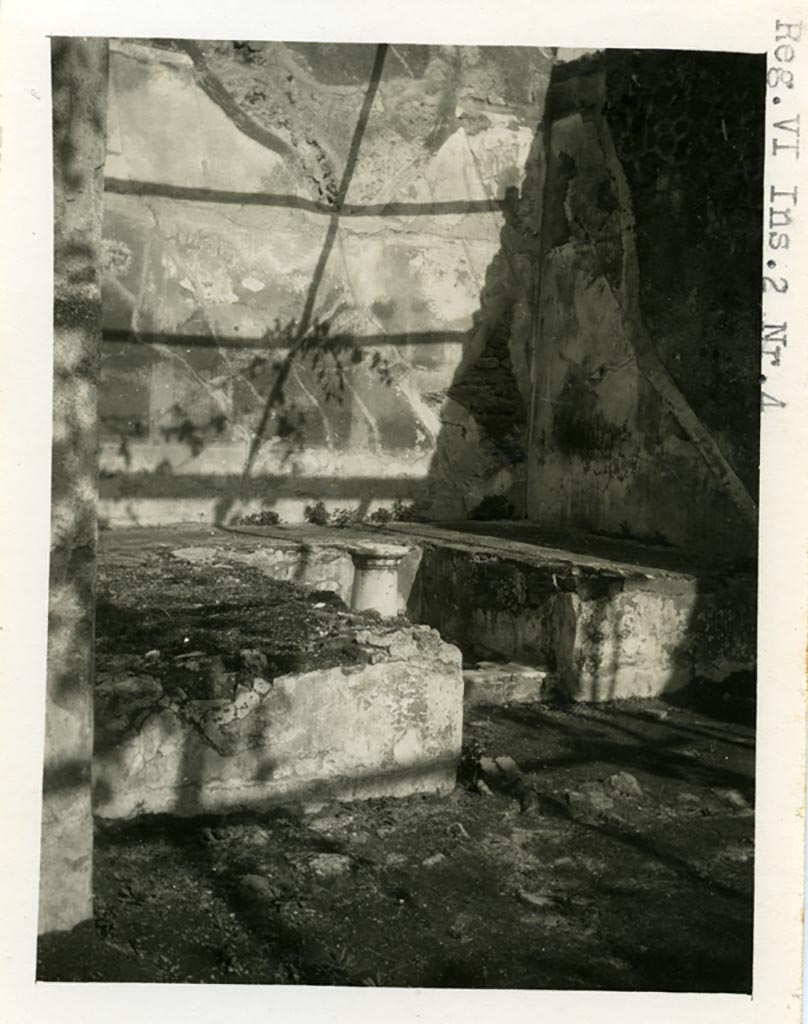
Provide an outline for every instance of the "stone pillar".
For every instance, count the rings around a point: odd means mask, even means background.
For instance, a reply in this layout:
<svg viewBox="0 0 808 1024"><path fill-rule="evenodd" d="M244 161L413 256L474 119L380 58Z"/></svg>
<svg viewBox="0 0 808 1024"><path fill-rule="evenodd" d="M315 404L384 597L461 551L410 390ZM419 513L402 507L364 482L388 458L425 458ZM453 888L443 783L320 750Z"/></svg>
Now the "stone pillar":
<svg viewBox="0 0 808 1024"><path fill-rule="evenodd" d="M355 572L351 603L352 611L375 611L385 617L395 617L399 612L398 591L398 567L408 549L399 545L366 543L358 545L351 551Z"/></svg>
<svg viewBox="0 0 808 1024"><path fill-rule="evenodd" d="M96 386L101 326L101 298L97 271L101 233L107 92L107 40L54 39L52 47L54 178L54 378L48 663L38 932L68 929L92 916L92 823L91 788L97 474Z"/></svg>

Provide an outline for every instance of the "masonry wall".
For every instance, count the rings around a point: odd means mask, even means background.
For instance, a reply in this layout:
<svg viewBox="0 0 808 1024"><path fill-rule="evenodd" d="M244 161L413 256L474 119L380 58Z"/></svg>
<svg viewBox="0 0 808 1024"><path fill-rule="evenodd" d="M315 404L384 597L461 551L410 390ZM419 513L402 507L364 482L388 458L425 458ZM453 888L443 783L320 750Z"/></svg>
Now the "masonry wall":
<svg viewBox="0 0 808 1024"><path fill-rule="evenodd" d="M548 167L542 234L543 250L534 377L536 387L531 430L527 511L538 522L673 545L707 555L749 558L756 554L756 508L758 469L764 62L763 57L700 53L611 52L556 69L548 99L545 131Z"/></svg>
<svg viewBox="0 0 808 1024"><path fill-rule="evenodd" d="M503 493L523 513L533 304L543 161L536 136L552 61L550 52L527 48L390 47L356 46L209 43L173 48L124 42L112 44L105 210L105 336L101 398L101 516L117 524L226 519L244 511L270 506L294 521L311 499L366 511L399 497L423 500L435 517L463 517L488 493Z"/></svg>
<svg viewBox="0 0 808 1024"><path fill-rule="evenodd" d="M38 932L67 930L92 916L92 845L91 775L93 746L93 677L95 590L97 437L96 424L96 385L101 328L100 290L96 269L101 233L107 57L106 41L54 39L52 49L54 137L54 385L47 681Z"/></svg>

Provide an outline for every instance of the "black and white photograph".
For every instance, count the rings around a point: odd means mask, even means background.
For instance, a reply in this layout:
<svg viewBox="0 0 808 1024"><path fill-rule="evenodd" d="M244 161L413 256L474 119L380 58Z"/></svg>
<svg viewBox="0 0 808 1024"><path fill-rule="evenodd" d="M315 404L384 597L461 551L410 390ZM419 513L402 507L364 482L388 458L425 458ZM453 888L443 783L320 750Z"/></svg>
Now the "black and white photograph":
<svg viewBox="0 0 808 1024"><path fill-rule="evenodd" d="M753 1008L761 983L760 885L777 884L776 856L760 863L760 840L778 846L756 811L776 788L776 749L761 758L760 729L772 740L778 698L803 711L805 635L794 634L798 667L759 676L762 614L794 622L759 593L766 501L762 425L791 423L807 375L796 355L798 323L776 304L793 296L800 140L794 69L803 27L773 13L755 50L708 39L698 46L574 46L492 41L395 41L323 35L215 37L185 18L183 34L48 34L51 206L49 337L36 339L51 365L44 570L37 766L41 818L30 941L37 990L68 981L72 994L105 985L316 988L329 1020L324 989L503 990L541 992L732 994ZM806 463L793 467L794 518L804 509ZM797 887L783 925L796 943L803 891ZM735 1018L799 1020L799 997L768 1016ZM778 793L789 800L802 773L794 760Z"/></svg>

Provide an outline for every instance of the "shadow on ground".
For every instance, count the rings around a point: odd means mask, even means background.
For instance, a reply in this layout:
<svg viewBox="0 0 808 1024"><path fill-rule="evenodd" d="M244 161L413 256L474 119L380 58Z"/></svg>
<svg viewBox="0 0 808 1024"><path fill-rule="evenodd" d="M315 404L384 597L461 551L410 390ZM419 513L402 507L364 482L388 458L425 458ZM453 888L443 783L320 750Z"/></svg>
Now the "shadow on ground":
<svg viewBox="0 0 808 1024"><path fill-rule="evenodd" d="M321 804L225 818L149 819L97 827L94 866L95 922L39 942L38 978L52 980L750 992L751 985L755 742L753 725L718 699L693 710L680 694L676 699L562 706L541 703L467 709L459 786L450 797ZM290 659L346 659L341 628L324 635L331 613L292 584L257 577L245 566L196 566L171 557L171 543L148 548L136 530L129 545L101 546L97 643L98 673L154 673L149 647L158 646L168 655L189 645L222 657L271 639L282 671Z"/></svg>
<svg viewBox="0 0 808 1024"><path fill-rule="evenodd" d="M751 985L754 739L750 729L656 702L633 702L604 708L534 706L474 709L466 725L467 742L485 755L512 758L538 799L525 810L506 787L487 794L462 786L448 799L418 798L323 806L311 815L293 806L269 815L175 821L159 819L99 828L96 845L96 921L69 934L42 939L38 974L42 980L146 981L388 986L539 988L749 992Z"/></svg>

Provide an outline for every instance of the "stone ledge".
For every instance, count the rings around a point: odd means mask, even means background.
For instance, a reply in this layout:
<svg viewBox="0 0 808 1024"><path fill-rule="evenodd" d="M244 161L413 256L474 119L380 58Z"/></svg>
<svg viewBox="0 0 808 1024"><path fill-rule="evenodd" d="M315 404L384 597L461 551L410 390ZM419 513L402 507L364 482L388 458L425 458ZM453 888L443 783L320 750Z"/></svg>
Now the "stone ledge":
<svg viewBox="0 0 808 1024"><path fill-rule="evenodd" d="M555 683L555 676L544 669L511 662L501 663L484 661L471 668L465 669L463 673L464 683L464 703L466 707L474 707L479 705L500 706L511 704L532 703L545 699Z"/></svg>
<svg viewBox="0 0 808 1024"><path fill-rule="evenodd" d="M679 690L698 677L720 683L738 672L755 670L756 579L742 575L702 578L664 573L645 579L641 570L629 566L624 578L590 565L583 573L557 562L559 569L476 547L425 543L412 614L454 639L477 657L499 657L558 672L559 689L571 700L602 701L632 697L653 697Z"/></svg>

